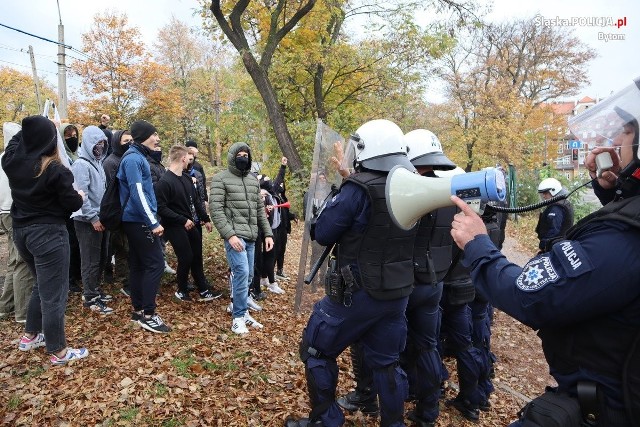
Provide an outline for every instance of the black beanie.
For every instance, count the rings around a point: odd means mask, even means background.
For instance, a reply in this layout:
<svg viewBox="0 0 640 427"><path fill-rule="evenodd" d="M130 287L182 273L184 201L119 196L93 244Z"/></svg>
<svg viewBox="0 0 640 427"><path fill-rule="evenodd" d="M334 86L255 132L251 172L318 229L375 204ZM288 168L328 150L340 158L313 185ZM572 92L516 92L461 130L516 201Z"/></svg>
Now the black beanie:
<svg viewBox="0 0 640 427"><path fill-rule="evenodd" d="M193 147L197 149L197 143L193 140L187 140L185 144L186 147Z"/></svg>
<svg viewBox="0 0 640 427"><path fill-rule="evenodd" d="M148 122L144 120L139 120L134 122L133 122L130 128L130 132L132 137L135 142L141 143L145 141L152 135L157 132L156 128Z"/></svg>
<svg viewBox="0 0 640 427"><path fill-rule="evenodd" d="M22 138L27 152L36 152L40 155L50 155L54 153L57 147L57 131L53 122L47 118L41 115L26 116L22 121Z"/></svg>

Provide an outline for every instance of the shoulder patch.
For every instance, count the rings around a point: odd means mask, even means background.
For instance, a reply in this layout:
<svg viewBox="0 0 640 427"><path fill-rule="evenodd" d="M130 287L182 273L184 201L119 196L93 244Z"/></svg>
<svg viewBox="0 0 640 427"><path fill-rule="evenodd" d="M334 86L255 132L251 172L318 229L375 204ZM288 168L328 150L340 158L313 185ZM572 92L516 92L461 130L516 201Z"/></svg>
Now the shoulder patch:
<svg viewBox="0 0 640 427"><path fill-rule="evenodd" d="M563 240L554 244L551 251L555 259L557 259L559 263L568 277L576 277L587 272L591 271L593 267L583 248L578 241Z"/></svg>
<svg viewBox="0 0 640 427"><path fill-rule="evenodd" d="M554 267L549 256L541 256L530 261L526 264L522 272L516 280L516 286L521 290L525 292L535 292L541 289L550 283L555 282L560 278Z"/></svg>

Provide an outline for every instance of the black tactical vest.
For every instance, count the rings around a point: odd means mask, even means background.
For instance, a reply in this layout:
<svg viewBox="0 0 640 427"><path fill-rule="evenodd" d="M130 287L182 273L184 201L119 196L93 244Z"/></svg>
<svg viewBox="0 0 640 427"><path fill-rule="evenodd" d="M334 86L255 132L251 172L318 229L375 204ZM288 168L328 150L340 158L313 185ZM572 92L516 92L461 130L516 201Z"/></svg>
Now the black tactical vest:
<svg viewBox="0 0 640 427"><path fill-rule="evenodd" d="M423 217L420 221L417 232L414 254L414 272L416 284L435 284L443 280L452 262L452 253L453 239L451 236L451 225L456 211L456 207L446 207L431 212Z"/></svg>
<svg viewBox="0 0 640 427"><path fill-rule="evenodd" d="M573 207L569 201L565 199L563 199L548 206L544 211L540 213L539 220L535 230L540 240L545 236L546 236L549 229L549 222L542 219L546 218L548 211L552 206L560 206L564 212L563 220L559 236L555 237L564 237L573 224L574 220L574 211Z"/></svg>
<svg viewBox="0 0 640 427"><path fill-rule="evenodd" d="M385 194L386 173L364 172L351 175L345 182L352 182L362 187L369 195L371 207L367 226L363 234L350 231L344 233L339 242L340 246L338 263L341 267L351 264L357 264L359 271L358 284L364 288L373 298L381 300L390 300L408 296L411 292L414 280L413 269L413 253L416 231L416 227L409 231L405 231L394 225L387 209Z"/></svg>
<svg viewBox="0 0 640 427"><path fill-rule="evenodd" d="M630 301L622 311L615 313L615 318L606 315L562 328L552 327L541 329L538 333L542 341L545 357L551 367L561 373L568 374L576 371L581 368L609 377L622 382L625 404L630 420L640 420L640 332L638 326L632 326L621 319L633 319L640 308L640 300ZM567 232L567 239L574 239L582 234L587 225L597 221L621 221L640 230L640 196L610 203L596 212L586 217Z"/></svg>

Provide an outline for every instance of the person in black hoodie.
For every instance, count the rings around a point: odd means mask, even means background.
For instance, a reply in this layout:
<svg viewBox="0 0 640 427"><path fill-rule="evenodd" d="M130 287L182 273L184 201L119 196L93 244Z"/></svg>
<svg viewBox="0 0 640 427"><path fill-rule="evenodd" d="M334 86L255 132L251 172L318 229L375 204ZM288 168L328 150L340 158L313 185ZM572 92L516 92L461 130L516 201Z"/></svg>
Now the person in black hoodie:
<svg viewBox="0 0 640 427"><path fill-rule="evenodd" d="M130 294L128 284L128 253L129 249L126 235L121 226L117 231L109 232L109 242L105 266L105 282L112 282L116 279L120 280L123 284L120 292L129 298ZM128 130L118 130L113 133L113 138L111 142L112 153L107 156L103 163L103 168L105 172L107 185L112 181L117 173L122 157L133 141L131 134ZM115 268L111 261L112 257L115 257Z"/></svg>
<svg viewBox="0 0 640 427"><path fill-rule="evenodd" d="M206 175L203 166L197 160L198 150L196 141L191 140L187 140L185 144L189 151L189 153L193 155L194 159L193 163L192 168L199 172L202 176L203 185L205 190L204 194L205 202L208 202L208 195L207 190Z"/></svg>
<svg viewBox="0 0 640 427"><path fill-rule="evenodd" d="M85 194L73 188L73 174L62 165L57 147L57 131L53 122L42 116L30 116L23 119L22 128L9 143L2 159L2 166L8 177L13 199L12 213L15 245L22 257L29 266L36 279L28 306L25 333L19 344L19 350L28 351L45 345L53 365L59 365L88 356L89 352L86 348L75 349L67 347L64 326L64 315L67 303L69 280L69 241L66 223L72 212L81 208Z"/></svg>

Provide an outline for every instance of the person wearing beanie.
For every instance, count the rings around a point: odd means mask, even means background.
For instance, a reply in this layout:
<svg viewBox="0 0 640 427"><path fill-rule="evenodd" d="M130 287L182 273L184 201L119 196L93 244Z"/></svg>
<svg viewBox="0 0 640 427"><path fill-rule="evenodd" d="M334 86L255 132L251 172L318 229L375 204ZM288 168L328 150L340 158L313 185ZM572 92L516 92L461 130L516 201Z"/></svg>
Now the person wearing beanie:
<svg viewBox="0 0 640 427"><path fill-rule="evenodd" d="M53 122L42 116L28 116L22 120L22 130L13 137L7 146L1 162L3 168L9 180L13 202L11 213L13 221L14 241L18 250L36 278L28 305L24 334L19 343L19 350L28 351L45 346L53 365L62 365L69 361L87 357L89 353L86 348L75 349L67 347L64 326L64 317L68 295L69 243L65 220L83 205L84 192L73 189L73 174L61 164L60 154L57 148L57 131Z"/></svg>
<svg viewBox="0 0 640 427"><path fill-rule="evenodd" d="M160 139L154 126L142 119L131 124L130 130L133 142L122 159L117 172L120 188L120 200L123 207L122 224L129 243L129 285L133 310L131 319L147 330L157 333L168 333L171 329L156 312L156 296L163 270L164 263L161 240L164 229L159 222L157 214L157 204L152 182L150 166L147 157L159 144Z"/></svg>

